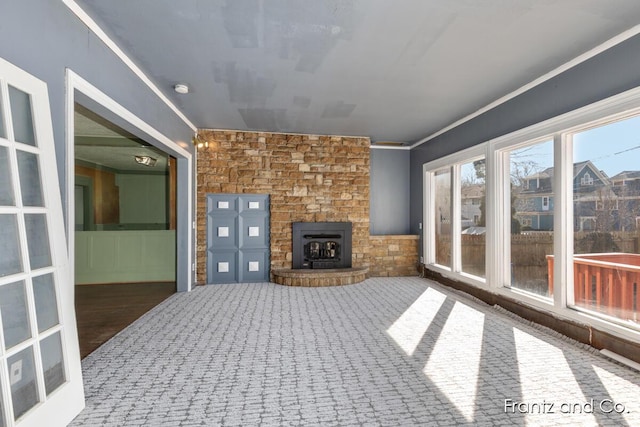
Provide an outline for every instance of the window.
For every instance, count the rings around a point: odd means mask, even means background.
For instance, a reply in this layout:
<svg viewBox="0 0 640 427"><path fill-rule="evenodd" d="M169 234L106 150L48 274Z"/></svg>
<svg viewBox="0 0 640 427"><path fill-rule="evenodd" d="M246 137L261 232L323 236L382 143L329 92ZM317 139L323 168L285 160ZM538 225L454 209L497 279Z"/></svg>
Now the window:
<svg viewBox="0 0 640 427"><path fill-rule="evenodd" d="M485 159L476 155L463 157L462 161L453 163L440 163L432 169L425 168L425 184L429 191L426 208L432 216L426 224L431 223L431 227L426 228L429 238L425 252L425 258L427 263L444 272L461 273L479 283L484 280L486 264L486 245L485 178L486 170Z"/></svg>
<svg viewBox="0 0 640 427"><path fill-rule="evenodd" d="M637 245L637 218L640 214L640 194L631 191L628 186L614 186L622 179L607 179L640 170L637 156L629 153L638 148L637 134L640 130L640 116L582 131L573 135L573 163L586 162L602 173L603 179L593 185L593 180L586 171L580 183L594 186L588 193L581 192L581 197L574 205L574 219L582 222L583 227L574 233L574 253L573 262L575 307L615 317L625 322L630 322L640 325L640 301L637 288L640 283L640 273L636 272L640 262L640 252ZM595 200L595 212L592 207L590 200Z"/></svg>
<svg viewBox="0 0 640 427"><path fill-rule="evenodd" d="M460 243L461 271L474 276L485 277L485 253L486 249L485 238L485 206L483 202L485 191L485 162L483 158L478 160L466 163L460 166L462 179L460 189L461 198L463 202L462 210L460 214L461 218L473 218L473 222L460 235ZM465 207L464 202L468 196L473 199L470 207ZM463 228L467 224L462 224Z"/></svg>
<svg viewBox="0 0 640 427"><path fill-rule="evenodd" d="M633 271L640 266L640 250L636 240L640 229L640 146L637 137L640 132L640 87L620 96L506 135L423 165L425 196L425 223L433 225L425 228L424 243L425 263L432 269L446 276L517 299L544 310L553 305L555 314L565 318L618 331L625 337L630 328L636 333L640 331L640 274Z"/></svg>
<svg viewBox="0 0 640 427"><path fill-rule="evenodd" d="M443 266L451 267L451 229L452 225L451 218L451 174L450 169L443 169L435 173L435 205L436 209L435 222L436 244L436 263Z"/></svg>
<svg viewBox="0 0 640 427"><path fill-rule="evenodd" d="M527 212L548 211L550 196L539 197L531 194L523 193L521 183L526 181L528 176L536 174L553 166L553 141L549 140L506 152L509 158L510 170L510 186L511 192L508 198L511 202L510 235L510 286L540 296L550 296L550 290L548 278L548 269L546 256L553 254L553 215L536 216L536 224L533 224L530 216L526 224L520 223L518 214L523 214ZM543 232L533 235L521 233L524 226Z"/></svg>
<svg viewBox="0 0 640 427"><path fill-rule="evenodd" d="M593 179L589 173L590 172L585 172L581 179L581 185L584 186L589 186L593 185L594 180Z"/></svg>

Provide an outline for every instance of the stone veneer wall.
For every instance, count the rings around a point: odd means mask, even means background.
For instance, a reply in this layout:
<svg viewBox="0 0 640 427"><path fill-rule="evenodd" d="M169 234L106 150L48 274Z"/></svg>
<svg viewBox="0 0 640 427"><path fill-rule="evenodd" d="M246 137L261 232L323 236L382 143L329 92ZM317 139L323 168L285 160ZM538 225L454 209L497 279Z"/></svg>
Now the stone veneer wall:
<svg viewBox="0 0 640 427"><path fill-rule="evenodd" d="M418 275L419 242L419 235L375 235L370 237L370 259L369 276L373 277L396 276L414 276Z"/></svg>
<svg viewBox="0 0 640 427"><path fill-rule="evenodd" d="M204 130L199 132L199 137L210 145L198 151L197 170L197 281L206 282L206 193L270 194L270 229L271 269L291 268L292 252L292 223L299 221L349 221L353 223L352 255L352 267L365 267L369 265L370 156L370 139L363 137L346 137L233 131Z"/></svg>

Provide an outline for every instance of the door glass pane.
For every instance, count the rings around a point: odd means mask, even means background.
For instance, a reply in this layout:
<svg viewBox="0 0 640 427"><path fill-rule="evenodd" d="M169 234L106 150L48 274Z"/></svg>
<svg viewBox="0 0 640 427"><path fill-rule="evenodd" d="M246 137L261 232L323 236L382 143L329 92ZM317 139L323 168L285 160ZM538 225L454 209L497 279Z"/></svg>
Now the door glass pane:
<svg viewBox="0 0 640 427"><path fill-rule="evenodd" d="M53 274L48 274L32 278L36 312L36 317L39 332L42 332L58 324L59 322L57 306L57 300L54 283Z"/></svg>
<svg viewBox="0 0 640 427"><path fill-rule="evenodd" d="M2 138L6 139L7 137L6 132L6 128L4 124L3 104L2 100L2 96L0 93L0 138ZM2 418L0 418L0 423L2 420ZM2 425L1 422L0 425Z"/></svg>
<svg viewBox="0 0 640 427"><path fill-rule="evenodd" d="M48 233L45 214L25 214L25 223L28 246L29 257L32 270L49 266L51 265L51 259Z"/></svg>
<svg viewBox="0 0 640 427"><path fill-rule="evenodd" d="M5 347L8 349L22 342L31 337L24 281L20 281L0 286L0 311L4 336Z"/></svg>
<svg viewBox="0 0 640 427"><path fill-rule="evenodd" d="M15 202L12 185L11 172L9 160L9 153L7 147L0 147L0 206L14 206Z"/></svg>
<svg viewBox="0 0 640 427"><path fill-rule="evenodd" d="M0 427L4 427L7 425L5 419L5 413L3 405L3 397L2 390L0 387Z"/></svg>
<svg viewBox="0 0 640 427"><path fill-rule="evenodd" d="M436 264L451 267L451 176L450 169L445 169L435 173L435 217L436 225L435 229L436 247Z"/></svg>
<svg viewBox="0 0 640 427"><path fill-rule="evenodd" d="M18 231L17 216L15 215L4 214L0 216L0 248L2 248L2 256L0 256L0 277L21 272L23 271L23 266L20 254L20 248Z"/></svg>
<svg viewBox="0 0 640 427"><path fill-rule="evenodd" d="M61 339L61 334L58 332L42 340L40 344L42 359L42 363L44 372L45 388L47 396L65 382L65 376L63 358Z"/></svg>
<svg viewBox="0 0 640 427"><path fill-rule="evenodd" d="M553 161L554 156L553 141L546 141L537 144L514 150L509 153L510 163L510 196L511 275L511 286L543 297L552 297L553 247L554 232L553 227L553 207L554 199L553 178L554 174Z"/></svg>
<svg viewBox="0 0 640 427"><path fill-rule="evenodd" d="M573 264L575 305L619 319L628 324L640 326L640 247L639 243L640 219L640 164L638 160L638 135L640 131L640 117L635 117L578 133L573 136L574 146L573 195L574 251Z"/></svg>
<svg viewBox="0 0 640 427"><path fill-rule="evenodd" d="M30 153L17 150L18 167L23 206L43 206L43 199L41 185L39 164L37 155Z"/></svg>
<svg viewBox="0 0 640 427"><path fill-rule="evenodd" d="M36 146L34 129L32 116L31 99L30 95L22 91L11 86L9 86L9 93L15 141L21 142L29 145Z"/></svg>
<svg viewBox="0 0 640 427"><path fill-rule="evenodd" d="M8 358L7 362L9 370L9 375L12 401L15 419L17 419L38 403L38 394L35 371L35 367L33 351L31 346Z"/></svg>
<svg viewBox="0 0 640 427"><path fill-rule="evenodd" d="M485 218L486 214L485 195L485 163L484 159L461 165L461 203L460 207L461 211L461 254L462 272L485 278L485 259L486 255L485 236Z"/></svg>

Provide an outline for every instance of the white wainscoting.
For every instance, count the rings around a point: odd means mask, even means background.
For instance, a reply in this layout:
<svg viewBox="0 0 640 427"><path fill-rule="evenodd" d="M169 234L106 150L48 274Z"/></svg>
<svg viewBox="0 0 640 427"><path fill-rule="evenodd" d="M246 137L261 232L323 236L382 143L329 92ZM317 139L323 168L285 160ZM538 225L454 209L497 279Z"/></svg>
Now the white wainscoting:
<svg viewBox="0 0 640 427"><path fill-rule="evenodd" d="M76 231L75 236L75 284L175 281L175 275L176 257L175 230L141 230L139 231Z"/></svg>

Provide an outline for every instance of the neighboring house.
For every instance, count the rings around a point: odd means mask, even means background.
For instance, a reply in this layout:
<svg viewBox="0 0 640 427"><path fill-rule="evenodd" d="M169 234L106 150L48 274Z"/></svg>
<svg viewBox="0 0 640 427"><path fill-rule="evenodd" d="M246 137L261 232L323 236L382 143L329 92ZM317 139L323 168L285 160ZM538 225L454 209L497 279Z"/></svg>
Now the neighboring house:
<svg viewBox="0 0 640 427"><path fill-rule="evenodd" d="M623 231L631 231L640 228L640 171L623 171L616 175L610 179L613 185L612 189L616 196L616 200L620 222L620 229Z"/></svg>
<svg viewBox="0 0 640 427"><path fill-rule="evenodd" d="M485 184L470 184L461 186L461 206L462 228L463 229L474 226L483 225L485 224L480 224L482 218L481 205L485 195Z"/></svg>
<svg viewBox="0 0 640 427"><path fill-rule="evenodd" d="M612 188L612 180L604 172L600 170L589 160L573 164L574 220L574 230L579 231L595 230L599 224L607 223L606 229L620 229L618 215L614 213L618 208L618 195ZM517 195L514 202L516 212L515 216L522 226L533 230L548 231L553 230L553 220L554 198L553 184L554 168L550 167L540 172L523 178L521 186L513 188Z"/></svg>
<svg viewBox="0 0 640 427"><path fill-rule="evenodd" d="M515 216L522 226L528 229L539 230L553 230L553 192L552 188L553 174L553 166L538 173L525 177L522 181L522 185L518 187L514 185L513 190L516 195L514 202L516 212Z"/></svg>

